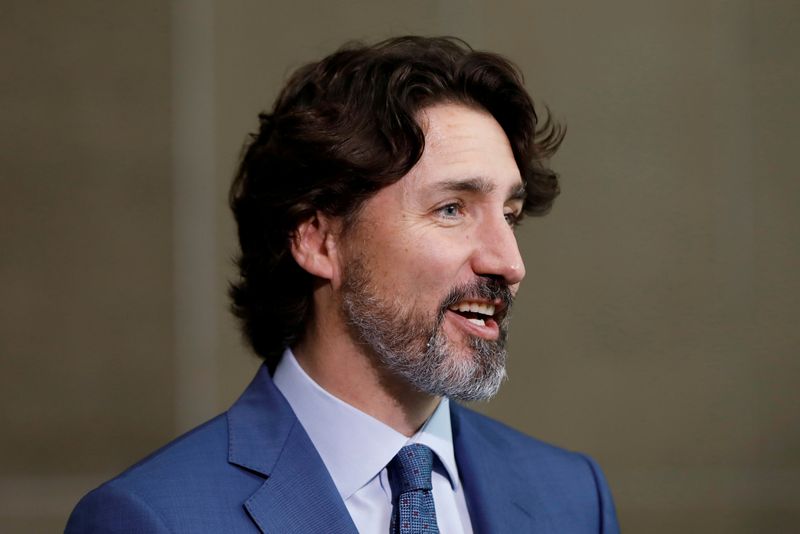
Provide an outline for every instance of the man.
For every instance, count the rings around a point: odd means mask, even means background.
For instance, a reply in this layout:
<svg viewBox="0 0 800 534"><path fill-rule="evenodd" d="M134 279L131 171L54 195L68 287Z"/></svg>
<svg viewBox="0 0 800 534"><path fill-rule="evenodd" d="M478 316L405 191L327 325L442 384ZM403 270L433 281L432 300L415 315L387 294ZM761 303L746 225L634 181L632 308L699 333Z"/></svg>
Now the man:
<svg viewBox="0 0 800 534"><path fill-rule="evenodd" d="M475 52L457 40L405 37L370 46L351 46L295 72L248 146L230 194L241 243L240 278L232 287L233 307L254 350L266 361L249 388L229 411L179 439L85 497L70 517L67 532L617 532L613 502L600 470L588 457L546 445L457 405L454 400L481 400L494 395L505 375L505 346L510 305L525 273L513 230L524 214L545 214L558 192L557 177L545 164L562 139L561 130L549 121L540 126L516 69L500 56Z"/></svg>

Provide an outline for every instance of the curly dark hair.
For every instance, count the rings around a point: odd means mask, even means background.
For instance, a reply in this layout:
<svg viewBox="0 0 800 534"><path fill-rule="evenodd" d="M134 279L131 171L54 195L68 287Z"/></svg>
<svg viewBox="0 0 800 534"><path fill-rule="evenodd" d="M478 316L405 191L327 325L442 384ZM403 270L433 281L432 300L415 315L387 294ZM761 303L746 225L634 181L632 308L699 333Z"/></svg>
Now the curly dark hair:
<svg viewBox="0 0 800 534"><path fill-rule="evenodd" d="M269 113L261 112L259 132L251 134L230 190L230 204L237 223L241 254L237 260L241 278L231 285L232 311L240 319L245 337L271 369L276 365L284 349L299 339L311 314L312 276L296 264L290 251L291 238L298 225L318 212L352 221L361 206L372 194L404 177L422 155L426 138L417 120L419 110L441 102L459 103L487 110L501 126L508 137L527 192L523 207L526 214L541 215L548 211L559 192L557 175L546 164L563 139L564 129L549 117L540 125L518 68L499 54L476 51L457 38L408 36L389 39L371 46L353 42L320 61L303 66L292 75Z"/></svg>

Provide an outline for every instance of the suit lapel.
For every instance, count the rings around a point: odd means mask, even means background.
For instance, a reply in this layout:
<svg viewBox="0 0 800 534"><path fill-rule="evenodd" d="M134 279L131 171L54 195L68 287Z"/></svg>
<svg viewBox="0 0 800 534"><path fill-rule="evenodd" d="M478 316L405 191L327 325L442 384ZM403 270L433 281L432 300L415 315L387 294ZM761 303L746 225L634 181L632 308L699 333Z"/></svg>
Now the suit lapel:
<svg viewBox="0 0 800 534"><path fill-rule="evenodd" d="M249 515L263 533L306 532L358 533L342 500L318 453L286 401L274 385L266 367L262 366L252 383L228 412L229 444L229 462L266 477L266 482L243 504Z"/></svg>
<svg viewBox="0 0 800 534"><path fill-rule="evenodd" d="M267 479L243 504L249 515L261 531L268 534L290 532L322 532L357 534L357 530L318 453L286 401L274 385L266 367L262 366L250 386L228 412L229 444L229 462ZM451 419L456 460L465 492L473 529L476 533L525 532L535 531L539 522L533 512L538 497L522 484L507 450L493 432L483 427L475 414L451 402Z"/></svg>
<svg viewBox="0 0 800 534"><path fill-rule="evenodd" d="M537 522L530 505L532 496L525 494L518 475L514 470L514 461L493 433L479 428L476 416L454 402L451 402L451 419L453 431L454 448L460 476L464 488L471 521L475 533L514 532L535 532Z"/></svg>

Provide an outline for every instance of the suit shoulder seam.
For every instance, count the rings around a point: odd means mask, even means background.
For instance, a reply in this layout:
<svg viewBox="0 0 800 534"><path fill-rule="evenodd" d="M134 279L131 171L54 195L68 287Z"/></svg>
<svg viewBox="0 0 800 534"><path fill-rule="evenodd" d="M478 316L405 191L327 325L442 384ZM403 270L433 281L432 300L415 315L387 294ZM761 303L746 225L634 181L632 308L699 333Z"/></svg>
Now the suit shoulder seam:
<svg viewBox="0 0 800 534"><path fill-rule="evenodd" d="M172 532L167 523L162 513L154 507L142 496L132 488L120 487L118 481L115 480L108 483L106 487L113 491L126 494L128 496L134 501L141 505L152 513L157 519L166 532Z"/></svg>

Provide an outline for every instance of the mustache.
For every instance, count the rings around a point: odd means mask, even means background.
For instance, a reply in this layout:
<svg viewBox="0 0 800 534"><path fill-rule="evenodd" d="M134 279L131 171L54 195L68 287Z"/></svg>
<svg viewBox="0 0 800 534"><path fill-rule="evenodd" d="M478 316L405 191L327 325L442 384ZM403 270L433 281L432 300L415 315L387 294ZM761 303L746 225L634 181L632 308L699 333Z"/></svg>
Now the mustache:
<svg viewBox="0 0 800 534"><path fill-rule="evenodd" d="M442 318L449 307L463 300L476 299L483 299L493 301L499 300L502 304L503 310L503 315L507 314L513 304L514 296L509 286L500 280L492 278L482 278L469 283L454 287L443 300L440 312Z"/></svg>

